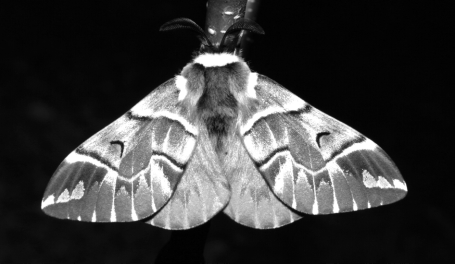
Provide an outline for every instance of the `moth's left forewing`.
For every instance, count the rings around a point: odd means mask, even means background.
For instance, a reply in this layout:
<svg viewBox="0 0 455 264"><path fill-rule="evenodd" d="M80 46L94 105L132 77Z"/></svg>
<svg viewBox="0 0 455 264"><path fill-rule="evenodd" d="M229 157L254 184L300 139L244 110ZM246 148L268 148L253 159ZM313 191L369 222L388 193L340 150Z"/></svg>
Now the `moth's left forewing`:
<svg viewBox="0 0 455 264"><path fill-rule="evenodd" d="M100 222L135 221L151 215L163 207L170 198L184 171L186 165L192 154L196 144L198 132L197 126L191 122L185 110L177 103L179 91L175 85L175 80L171 79L156 89L124 115L106 127L83 143L62 162L55 172L46 189L42 203L42 209L48 214L55 217L84 221Z"/></svg>
<svg viewBox="0 0 455 264"><path fill-rule="evenodd" d="M400 173L395 165L383 150L370 140L348 126L314 108L269 78L259 75L258 82L256 87L257 107L254 113L243 120L240 126L240 134L246 149L270 187L280 200L297 211L312 214L325 214L359 210L394 202L404 197L407 191L406 185Z"/></svg>

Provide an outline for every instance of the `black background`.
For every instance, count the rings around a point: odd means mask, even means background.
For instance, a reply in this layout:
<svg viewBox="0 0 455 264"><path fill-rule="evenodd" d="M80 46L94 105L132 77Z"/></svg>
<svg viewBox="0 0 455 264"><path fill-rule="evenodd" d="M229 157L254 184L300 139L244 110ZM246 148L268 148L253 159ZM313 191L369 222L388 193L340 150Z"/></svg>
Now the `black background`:
<svg viewBox="0 0 455 264"><path fill-rule="evenodd" d="M304 1L297 7L286 1L261 1L257 22L265 29L265 36L253 36L246 59L253 70L268 76L289 89L317 108L355 128L384 148L399 167L408 185L409 193L405 199L395 204L361 212L322 216L308 216L290 225L274 230L256 230L239 225L221 213L212 220L205 250L207 263L273 263L329 261L409 262L455 260L453 140L454 104L449 91L455 88L449 81L454 73L453 17L445 16L446 6L423 1L363 1L359 4L351 1ZM165 0L138 4L127 1L51 1L17 2L1 8L1 95L0 220L0 263L152 263L172 232L140 223L93 224L58 220L47 216L39 209L43 193L52 174L62 160L79 144L124 113L153 89L179 72L199 45L194 33L183 31L159 34L158 29L162 23L177 17L190 17L203 27L205 18L205 1L175 1Z"/></svg>

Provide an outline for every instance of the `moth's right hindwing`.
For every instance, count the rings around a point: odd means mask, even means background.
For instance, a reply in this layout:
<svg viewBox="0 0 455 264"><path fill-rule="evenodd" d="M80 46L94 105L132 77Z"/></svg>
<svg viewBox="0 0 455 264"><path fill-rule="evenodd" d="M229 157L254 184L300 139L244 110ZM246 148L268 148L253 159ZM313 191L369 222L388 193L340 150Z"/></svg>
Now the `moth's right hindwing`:
<svg viewBox="0 0 455 264"><path fill-rule="evenodd" d="M86 141L74 151L63 161L54 174L45 192L41 208L48 214L58 218L97 222L119 222L140 220L157 212L169 201L181 179L198 143L199 128L190 121L188 109L183 109L178 102L179 91L173 78L156 89L124 115ZM171 229L180 229L200 224L200 220L189 217L182 223L178 222L157 221L159 226ZM211 197L214 192L222 195L223 191L210 189L219 187L212 184L198 194L205 198ZM209 208L206 215L208 219L212 216L213 211L221 208ZM191 185L187 188L181 187L179 192L189 192ZM185 209L188 201L182 200L182 205ZM227 203L221 199L220 203ZM196 159L193 163L200 162Z"/></svg>

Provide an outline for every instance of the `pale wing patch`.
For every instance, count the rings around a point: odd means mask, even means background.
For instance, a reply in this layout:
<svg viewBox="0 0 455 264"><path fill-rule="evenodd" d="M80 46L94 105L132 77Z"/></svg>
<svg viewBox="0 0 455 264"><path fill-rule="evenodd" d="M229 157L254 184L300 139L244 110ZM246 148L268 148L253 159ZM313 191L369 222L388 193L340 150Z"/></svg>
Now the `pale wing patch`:
<svg viewBox="0 0 455 264"><path fill-rule="evenodd" d="M54 203L54 199L55 199L54 195L50 195L45 199L43 199L41 207L43 209L48 206L51 205L55 204Z"/></svg>
<svg viewBox="0 0 455 264"><path fill-rule="evenodd" d="M83 181L79 181L79 182L73 191L70 199L73 200L78 200L82 198L85 192L84 185Z"/></svg>
<svg viewBox="0 0 455 264"><path fill-rule="evenodd" d="M333 202L333 213L339 213L340 211L337 199L335 195L335 190L333 193L334 197Z"/></svg>
<svg viewBox="0 0 455 264"><path fill-rule="evenodd" d="M246 92L246 95L251 98L256 99L256 93L255 88L258 83L258 74L256 73L250 72L249 77L248 75L248 80Z"/></svg>
<svg viewBox="0 0 455 264"><path fill-rule="evenodd" d="M65 203L71 200L70 197L68 189L65 189L60 195L57 200L56 203Z"/></svg>
<svg viewBox="0 0 455 264"><path fill-rule="evenodd" d="M180 93L179 91L178 101L181 101L185 99L188 93L187 83L187 79L181 75L177 75L175 78L175 81L177 89L179 89Z"/></svg>
<svg viewBox="0 0 455 264"><path fill-rule="evenodd" d="M131 218L134 222L135 221L139 220L134 204L134 195L131 196L132 202L131 214Z"/></svg>
<svg viewBox="0 0 455 264"><path fill-rule="evenodd" d="M374 176L373 176L366 170L364 170L362 174L363 176L363 181L364 185L368 188L375 188L388 189L397 188L402 190L407 191L407 188L405 184L397 179L393 179L393 185L389 183L389 181L385 178L381 176L377 176L377 181Z"/></svg>
<svg viewBox="0 0 455 264"><path fill-rule="evenodd" d="M112 206L111 211L110 221L112 222L116 222L117 220L115 208L115 204L113 202Z"/></svg>
<svg viewBox="0 0 455 264"><path fill-rule="evenodd" d="M82 198L85 190L82 181L80 181L77 186L73 189L72 193L70 196L68 189L65 189L60 195L55 203L66 203L72 200L78 200ZM47 204L41 208L43 208L49 205L53 203L53 199L51 203L50 204L51 200L48 199L54 196L50 195L43 204Z"/></svg>
<svg viewBox="0 0 455 264"><path fill-rule="evenodd" d="M393 185L396 186L394 187L400 189L404 191L407 191L407 186L405 182L403 180L403 182L397 179L394 179L393 181Z"/></svg>
<svg viewBox="0 0 455 264"><path fill-rule="evenodd" d="M317 199L314 199L314 203L312 209L312 214L315 215L319 214L319 208ZM316 197L316 194L315 195Z"/></svg>
<svg viewBox="0 0 455 264"><path fill-rule="evenodd" d="M385 178L381 176L377 176L378 179L376 180L367 170L363 170L362 174L363 176L363 181L364 185L368 188L377 188L386 189L393 188L393 187Z"/></svg>
<svg viewBox="0 0 455 264"><path fill-rule="evenodd" d="M353 203L353 211L357 211L358 209L357 202L356 204L354 197L352 201Z"/></svg>

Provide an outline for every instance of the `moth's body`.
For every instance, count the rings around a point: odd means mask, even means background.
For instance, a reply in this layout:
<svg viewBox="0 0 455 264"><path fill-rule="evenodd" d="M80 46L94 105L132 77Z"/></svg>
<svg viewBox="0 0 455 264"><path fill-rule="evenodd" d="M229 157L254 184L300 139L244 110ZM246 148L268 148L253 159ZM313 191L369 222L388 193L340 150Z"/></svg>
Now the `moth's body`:
<svg viewBox="0 0 455 264"><path fill-rule="evenodd" d="M302 216L296 212L311 214L327 214L360 210L394 202L404 197L407 191L406 185L395 165L380 147L350 127L317 110L269 78L253 72L243 60L232 52L202 52L175 77L161 85L124 115L82 144L63 161L55 173L44 195L41 208L54 217L95 222L117 222L134 221L147 218L150 224L168 229L186 229L205 223L221 210L238 223L255 228L274 228L293 222ZM233 24L234 30L243 29L245 22ZM188 20L170 21L188 26Z"/></svg>

